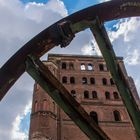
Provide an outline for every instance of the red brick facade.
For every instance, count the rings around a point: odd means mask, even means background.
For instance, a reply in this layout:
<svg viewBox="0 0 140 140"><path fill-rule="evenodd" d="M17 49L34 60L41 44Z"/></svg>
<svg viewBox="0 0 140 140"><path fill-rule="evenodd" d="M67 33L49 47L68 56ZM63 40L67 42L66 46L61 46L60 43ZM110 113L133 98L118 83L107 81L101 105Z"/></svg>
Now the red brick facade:
<svg viewBox="0 0 140 140"><path fill-rule="evenodd" d="M136 135L128 114L119 94L117 89L112 79L109 71L108 71L104 61L102 57L97 57L69 55L58 55L50 54L48 57L48 61L43 62L48 66L51 71L63 84L69 91L72 95L84 108L99 125L107 134L112 140L136 140ZM81 131L70 119L56 104L45 92L38 84L35 84L33 98L31 119L29 137L30 140L88 140L87 136L81 132ZM121 66L126 76L128 77L124 66L122 58L118 58L118 62ZM133 83L131 86L135 86ZM136 92L133 94L136 96ZM132 78L131 81L132 84Z"/></svg>

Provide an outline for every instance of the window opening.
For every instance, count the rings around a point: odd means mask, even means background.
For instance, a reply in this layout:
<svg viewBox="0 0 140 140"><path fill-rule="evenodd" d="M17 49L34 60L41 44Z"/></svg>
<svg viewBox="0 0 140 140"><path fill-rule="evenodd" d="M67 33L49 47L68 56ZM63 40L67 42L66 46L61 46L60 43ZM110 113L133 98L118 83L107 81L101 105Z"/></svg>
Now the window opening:
<svg viewBox="0 0 140 140"><path fill-rule="evenodd" d="M62 83L67 83L67 77L63 76L65 77L62 77Z"/></svg>
<svg viewBox="0 0 140 140"><path fill-rule="evenodd" d="M119 96L117 92L113 92L114 98L115 99L119 99Z"/></svg>
<svg viewBox="0 0 140 140"><path fill-rule="evenodd" d="M110 84L113 85L115 84L112 78L110 80Z"/></svg>
<svg viewBox="0 0 140 140"><path fill-rule="evenodd" d="M84 98L87 99L89 98L89 92L88 91L84 91Z"/></svg>
<svg viewBox="0 0 140 140"><path fill-rule="evenodd" d="M96 122L97 126L98 124L98 116L96 112L93 111L91 112L90 113L91 118Z"/></svg>
<svg viewBox="0 0 140 140"><path fill-rule="evenodd" d="M105 93L105 95L106 99L110 99L110 94L107 90Z"/></svg>
<svg viewBox="0 0 140 140"><path fill-rule="evenodd" d="M121 119L120 112L116 110L113 112L114 116L114 120L117 121L121 121Z"/></svg>
<svg viewBox="0 0 140 140"><path fill-rule="evenodd" d="M70 77L70 82L71 84L75 84L75 78L74 77Z"/></svg>
<svg viewBox="0 0 140 140"><path fill-rule="evenodd" d="M90 82L91 84L95 84L95 78L90 78Z"/></svg>
<svg viewBox="0 0 140 140"><path fill-rule="evenodd" d="M96 91L92 91L92 97L93 99L97 99L97 92Z"/></svg>
<svg viewBox="0 0 140 140"><path fill-rule="evenodd" d="M82 63L80 69L84 71L85 69L86 71L86 67L84 63Z"/></svg>
<svg viewBox="0 0 140 140"><path fill-rule="evenodd" d="M76 97L76 93L75 90L72 90L71 93L74 98Z"/></svg>
<svg viewBox="0 0 140 140"><path fill-rule="evenodd" d="M103 85L107 85L107 80L108 79L104 78L102 80Z"/></svg>
<svg viewBox="0 0 140 140"><path fill-rule="evenodd" d="M99 69L100 71L104 71L104 65L103 64L99 64Z"/></svg>
<svg viewBox="0 0 140 140"><path fill-rule="evenodd" d="M93 70L93 65L92 64L88 64L88 70L91 71Z"/></svg>
<svg viewBox="0 0 140 140"><path fill-rule="evenodd" d="M64 61L62 64L62 69L66 69L66 63Z"/></svg>
<svg viewBox="0 0 140 140"><path fill-rule="evenodd" d="M82 84L87 84L87 79L88 78L84 77L82 79Z"/></svg>

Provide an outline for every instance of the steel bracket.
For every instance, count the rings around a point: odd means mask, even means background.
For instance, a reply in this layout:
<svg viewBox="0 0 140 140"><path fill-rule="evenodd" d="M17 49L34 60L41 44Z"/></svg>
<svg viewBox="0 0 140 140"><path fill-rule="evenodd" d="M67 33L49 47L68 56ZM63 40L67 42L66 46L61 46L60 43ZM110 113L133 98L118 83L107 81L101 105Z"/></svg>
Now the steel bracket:
<svg viewBox="0 0 140 140"><path fill-rule="evenodd" d="M67 21L62 21L64 22L61 22L57 24L57 28L61 38L61 42L60 45L61 47L65 47L70 44L70 43L73 39L75 36L75 35L72 31L71 26L71 22Z"/></svg>

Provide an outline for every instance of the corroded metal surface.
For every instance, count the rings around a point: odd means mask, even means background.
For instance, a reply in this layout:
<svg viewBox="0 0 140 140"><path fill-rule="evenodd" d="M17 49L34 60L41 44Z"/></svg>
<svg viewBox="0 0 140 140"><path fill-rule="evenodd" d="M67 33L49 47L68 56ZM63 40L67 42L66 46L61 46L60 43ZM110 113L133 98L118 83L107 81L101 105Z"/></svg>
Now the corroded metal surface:
<svg viewBox="0 0 140 140"><path fill-rule="evenodd" d="M27 57L27 55L32 54L37 56L38 57L42 56L43 54L47 52L55 46L60 45L64 42L64 38L58 29L58 25L62 22L66 21L70 22L72 26L83 21L92 21L97 17L99 17L100 21L103 22L110 21L110 20L122 18L136 16L140 16L140 1L138 0L114 0L107 2L90 7L75 13L57 22L46 29L40 33L31 40L20 49L15 55L11 57L8 61L0 70L0 101L6 93L10 88L23 73L25 70L25 61ZM73 33L74 34L81 31L81 30L76 29ZM68 44L70 43L69 41Z"/></svg>

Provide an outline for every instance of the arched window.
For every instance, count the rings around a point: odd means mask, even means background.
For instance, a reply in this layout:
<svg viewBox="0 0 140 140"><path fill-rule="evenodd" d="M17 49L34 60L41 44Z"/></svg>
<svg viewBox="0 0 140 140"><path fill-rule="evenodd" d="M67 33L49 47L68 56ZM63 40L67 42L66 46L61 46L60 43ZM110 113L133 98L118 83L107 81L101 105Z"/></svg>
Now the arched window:
<svg viewBox="0 0 140 140"><path fill-rule="evenodd" d="M62 64L62 69L66 69L66 63L64 61Z"/></svg>
<svg viewBox="0 0 140 140"><path fill-rule="evenodd" d="M82 70L86 70L85 64L83 63L82 62L80 69Z"/></svg>
<svg viewBox="0 0 140 140"><path fill-rule="evenodd" d="M74 70L74 66L73 63L69 63L69 68L70 70Z"/></svg>
<svg viewBox="0 0 140 140"><path fill-rule="evenodd" d="M93 99L97 99L97 92L96 91L92 91L92 97Z"/></svg>
<svg viewBox="0 0 140 140"><path fill-rule="evenodd" d="M103 85L107 85L107 80L108 79L104 78L102 80Z"/></svg>
<svg viewBox="0 0 140 140"><path fill-rule="evenodd" d="M110 97L110 94L107 90L105 93L106 100L107 98L109 101Z"/></svg>
<svg viewBox="0 0 140 140"><path fill-rule="evenodd" d="M89 98L89 91L84 91L84 98L87 99Z"/></svg>
<svg viewBox="0 0 140 140"><path fill-rule="evenodd" d="M71 93L74 98L76 97L76 93L75 90L72 90Z"/></svg>
<svg viewBox="0 0 140 140"><path fill-rule="evenodd" d="M93 111L91 112L90 113L91 118L96 122L97 126L98 124L98 116L96 112Z"/></svg>
<svg viewBox="0 0 140 140"><path fill-rule="evenodd" d="M62 78L62 83L67 83L67 77L65 76L63 77Z"/></svg>
<svg viewBox="0 0 140 140"><path fill-rule="evenodd" d="M119 96L117 92L113 92L114 99L119 99Z"/></svg>
<svg viewBox="0 0 140 140"><path fill-rule="evenodd" d="M75 84L75 78L74 77L70 77L70 82L71 84Z"/></svg>
<svg viewBox="0 0 140 140"><path fill-rule="evenodd" d="M38 103L39 102L35 101L34 108L34 112L37 112L38 108Z"/></svg>
<svg viewBox="0 0 140 140"><path fill-rule="evenodd" d="M87 79L88 78L84 77L82 79L82 84L87 84Z"/></svg>
<svg viewBox="0 0 140 140"><path fill-rule="evenodd" d="M95 78L90 78L90 82L91 84L95 84Z"/></svg>
<svg viewBox="0 0 140 140"><path fill-rule="evenodd" d="M120 112L116 110L114 111L113 112L114 116L114 120L117 121L121 121L121 119Z"/></svg>
<svg viewBox="0 0 140 140"><path fill-rule="evenodd" d="M99 64L99 69L100 71L104 71L104 65L103 64Z"/></svg>
<svg viewBox="0 0 140 140"><path fill-rule="evenodd" d="M46 99L44 100L43 101L43 110L46 110L47 108L47 103Z"/></svg>
<svg viewBox="0 0 140 140"><path fill-rule="evenodd" d="M115 84L112 78L110 80L110 84L113 85Z"/></svg>
<svg viewBox="0 0 140 140"><path fill-rule="evenodd" d="M87 67L89 71L92 71L93 69L93 65L92 64L88 64L88 67Z"/></svg>

